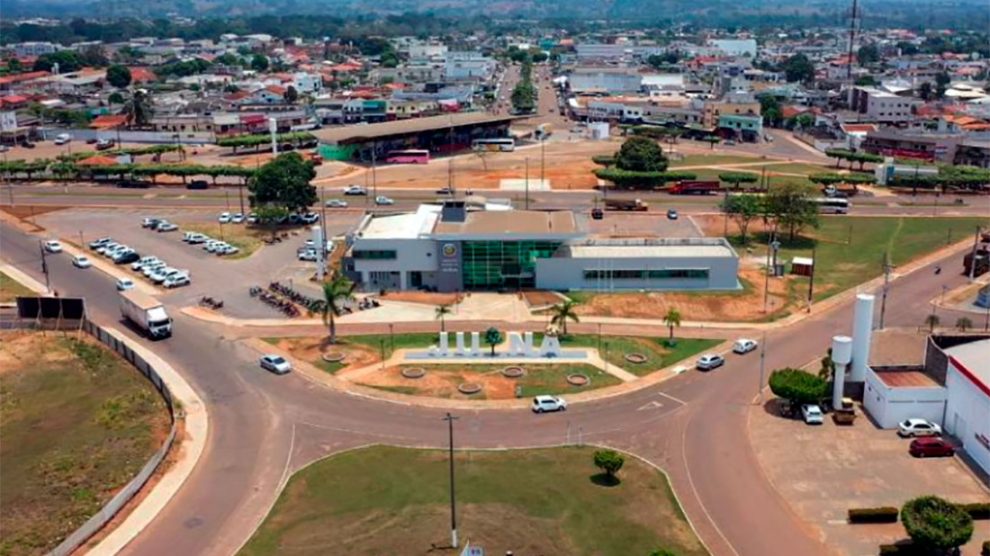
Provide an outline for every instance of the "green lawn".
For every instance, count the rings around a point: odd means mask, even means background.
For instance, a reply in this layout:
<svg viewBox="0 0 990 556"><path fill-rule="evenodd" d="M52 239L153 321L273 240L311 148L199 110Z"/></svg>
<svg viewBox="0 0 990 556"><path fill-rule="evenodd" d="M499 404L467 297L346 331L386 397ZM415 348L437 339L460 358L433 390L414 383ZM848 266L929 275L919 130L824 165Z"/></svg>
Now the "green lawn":
<svg viewBox="0 0 990 556"><path fill-rule="evenodd" d="M720 165L724 165L759 162L764 159L754 156L732 155L713 154L699 155L694 154L685 156L682 160L671 161L670 166L672 168L683 166ZM773 161L766 161L769 163Z"/></svg>
<svg viewBox="0 0 990 556"><path fill-rule="evenodd" d="M487 554L500 555L509 550L521 555L543 554L644 556L663 547L680 556L700 556L707 553L687 522L663 474L628 456L616 486L602 486L592 463L593 448L573 447L538 450L459 452L455 455L458 525L461 542L483 547ZM293 476L268 517L240 553L245 556L350 554L365 555L433 553L432 545L450 546L447 452L376 446L336 455L313 464ZM434 553L456 555L461 551L439 549Z"/></svg>
<svg viewBox="0 0 990 556"><path fill-rule="evenodd" d="M818 173L832 173L836 171L834 166L809 164L805 163L783 163L781 164L771 164L767 166L767 171L771 172L790 173L808 175Z"/></svg>
<svg viewBox="0 0 990 556"><path fill-rule="evenodd" d="M0 466L4 470L0 476L0 555L45 554L104 505L118 489L130 481L163 440L170 422L163 401L141 374L120 358L100 346L50 333L43 337L19 332L0 334L0 354L4 362L0 387Z"/></svg>
<svg viewBox="0 0 990 556"><path fill-rule="evenodd" d="M480 363L463 365L447 364L403 365L399 368L422 368L432 375L442 377L448 384L446 388L432 388L428 391L418 388L414 382L408 386L385 386L369 385L374 387L394 391L447 398L460 395L456 390L457 385L467 380L485 382L485 375L498 380L509 380L515 385L521 387L518 397L532 397L538 395L554 395L572 393L588 389L601 388L618 384L622 381L598 368L584 363L528 364L519 364L527 370L525 376L515 379L506 379L500 374L501 370L514 364L505 363L497 364ZM576 387L566 382L566 377L572 374L583 374L591 379L591 383L584 387ZM473 399L499 399L503 396L491 396L487 389L469 397ZM509 397L513 397L513 393L507 393Z"/></svg>
<svg viewBox="0 0 990 556"><path fill-rule="evenodd" d="M345 347L349 344L362 346L372 350L377 354L384 348L385 360L390 357L395 349L426 348L439 343L439 333L433 333L406 333L390 335L388 334L372 335L344 336L338 337L338 343ZM451 333L450 344L454 343L453 333ZM467 337L465 341L471 341Z"/></svg>
<svg viewBox="0 0 990 556"><path fill-rule="evenodd" d="M27 296L34 295L33 291L13 279L5 273L0 272L0 302L12 302L17 296Z"/></svg>
<svg viewBox="0 0 990 556"><path fill-rule="evenodd" d="M805 235L817 239L816 259L817 259L814 300L820 300L881 275L884 251L889 252L893 265L898 266L957 241L971 237L977 224L987 225L988 220L979 218L873 217L822 217L821 229L805 231ZM812 240L799 236L791 243L784 234L782 238L783 246L778 255L783 262L789 262L793 256L811 256ZM765 238L761 235L756 238L762 243L754 246L757 253L766 253ZM961 259L958 268L945 269L951 272L961 271Z"/></svg>
<svg viewBox="0 0 990 556"><path fill-rule="evenodd" d="M602 344L600 348L598 335L569 335L561 340L562 347L589 347L599 349L599 353L610 363L639 376L644 376L702 352L709 350L724 340L717 339L675 338L676 345L669 347L664 346L664 338L613 336L602 335L601 340ZM647 356L647 361L639 364L629 362L624 356L631 353L638 353ZM542 334L534 334L534 342L537 346L542 340Z"/></svg>

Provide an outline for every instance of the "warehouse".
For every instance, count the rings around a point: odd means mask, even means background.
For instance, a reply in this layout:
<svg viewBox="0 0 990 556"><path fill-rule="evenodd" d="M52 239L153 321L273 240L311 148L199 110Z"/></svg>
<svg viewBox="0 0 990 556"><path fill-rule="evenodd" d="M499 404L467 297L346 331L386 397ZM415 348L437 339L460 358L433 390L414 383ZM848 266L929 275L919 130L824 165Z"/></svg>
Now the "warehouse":
<svg viewBox="0 0 990 556"><path fill-rule="evenodd" d="M344 260L344 271L366 290L391 289L421 289L431 291L507 291L530 289L619 291L624 290L739 290L737 253L721 238L645 238L614 240L590 239L571 211L533 211L513 210L507 205L469 199L422 206L414 213L366 216L350 239L350 248Z"/></svg>

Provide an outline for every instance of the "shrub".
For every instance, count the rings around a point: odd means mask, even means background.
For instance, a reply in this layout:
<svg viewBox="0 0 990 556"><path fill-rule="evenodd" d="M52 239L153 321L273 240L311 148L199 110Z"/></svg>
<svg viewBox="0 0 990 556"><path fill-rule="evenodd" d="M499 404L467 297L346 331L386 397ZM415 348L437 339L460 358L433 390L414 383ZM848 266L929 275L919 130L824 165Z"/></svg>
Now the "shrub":
<svg viewBox="0 0 990 556"><path fill-rule="evenodd" d="M984 541L982 545L981 556L990 556L990 540L986 541Z"/></svg>
<svg viewBox="0 0 990 556"><path fill-rule="evenodd" d="M898 517L899 511L897 507L876 507L872 508L856 508L848 510L848 521L853 524L862 523L895 523Z"/></svg>
<svg viewBox="0 0 990 556"><path fill-rule="evenodd" d="M777 396L797 404L817 403L827 394L828 384L824 379L798 369L785 368L776 370L771 375L768 382L773 393Z"/></svg>
<svg viewBox="0 0 990 556"><path fill-rule="evenodd" d="M983 502L985 503L977 503L957 504L958 507L968 514L969 514L972 519L977 520L985 520L990 519L990 503Z"/></svg>
<svg viewBox="0 0 990 556"><path fill-rule="evenodd" d="M973 521L968 513L956 505L935 496L925 496L908 501L902 508L901 519L907 533L919 548L931 550L945 550L958 547L969 541L973 533Z"/></svg>

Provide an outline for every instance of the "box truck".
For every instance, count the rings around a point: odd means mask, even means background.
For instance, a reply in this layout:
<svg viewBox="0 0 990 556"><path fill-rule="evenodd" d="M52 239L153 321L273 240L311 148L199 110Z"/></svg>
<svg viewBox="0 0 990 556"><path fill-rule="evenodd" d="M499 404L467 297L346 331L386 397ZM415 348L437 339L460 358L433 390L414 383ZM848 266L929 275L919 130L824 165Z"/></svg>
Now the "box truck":
<svg viewBox="0 0 990 556"><path fill-rule="evenodd" d="M172 320L167 313L162 303L144 293L132 289L120 292L120 306L122 315L132 322L152 339L162 339L171 336L172 330Z"/></svg>

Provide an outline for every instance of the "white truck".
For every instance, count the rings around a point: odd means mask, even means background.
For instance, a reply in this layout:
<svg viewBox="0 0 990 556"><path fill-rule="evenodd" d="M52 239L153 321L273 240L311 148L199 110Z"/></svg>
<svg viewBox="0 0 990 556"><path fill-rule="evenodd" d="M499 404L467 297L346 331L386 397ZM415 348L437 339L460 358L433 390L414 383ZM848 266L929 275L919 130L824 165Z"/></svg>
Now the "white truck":
<svg viewBox="0 0 990 556"><path fill-rule="evenodd" d="M172 330L172 320L167 313L162 303L144 293L132 289L120 292L120 306L122 315L140 328L152 339L162 339L171 336Z"/></svg>

